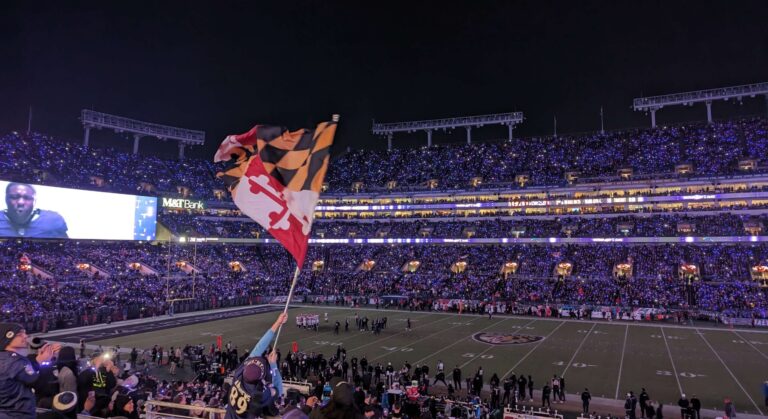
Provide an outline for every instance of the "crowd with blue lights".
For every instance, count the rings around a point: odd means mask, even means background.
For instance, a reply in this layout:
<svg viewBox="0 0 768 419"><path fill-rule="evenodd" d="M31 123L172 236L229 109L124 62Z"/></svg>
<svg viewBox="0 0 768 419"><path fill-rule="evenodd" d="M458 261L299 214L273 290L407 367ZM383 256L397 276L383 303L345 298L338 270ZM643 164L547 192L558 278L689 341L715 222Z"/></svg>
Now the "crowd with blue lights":
<svg viewBox="0 0 768 419"><path fill-rule="evenodd" d="M634 178L675 177L675 165L692 164L695 176L727 176L737 174L739 159L754 159L758 168L765 166L768 153L768 122L760 117L715 122L672 125L658 128L548 137L521 138L509 141L427 147L396 148L388 151L351 150L332 160L326 179L330 192L385 191L388 181L398 182L393 191L424 190L428 181L436 179L438 190L468 189L473 178L482 178L481 188L501 187L515 188L515 175L529 175L529 185L566 185L566 172L577 171L580 178L606 182L619 179L617 171L623 168L633 168ZM179 187L186 188L183 193L198 199L217 199L213 191L224 189L215 175L221 168L210 161L190 158L183 160L124 152L108 148L88 147L42 134L11 133L0 138L0 177L6 180L19 180L33 183L130 193L179 194ZM352 189L360 181L361 188Z"/></svg>
<svg viewBox="0 0 768 419"><path fill-rule="evenodd" d="M765 318L768 305L766 290L750 277L750 270L768 259L768 246L760 244L745 246L719 245L670 245L547 245L535 246L515 245L495 246L331 245L311 247L296 292L302 296L351 296L374 298L389 295L407 296L427 308L437 299L466 299L481 302L504 301L510 310L532 304L638 307L651 307L728 312L738 316ZM164 314L171 310L178 312L250 304L287 293L293 268L288 254L278 245L251 247L215 244L192 246L136 244L80 244L63 247L58 243L31 243L5 247L2 251L4 281L0 285L0 307L3 319L21 322L34 331ZM620 280L615 265L623 263L631 266L630 278ZM696 265L697 271L691 283L680 270L682 265ZM19 260L20 251L29 259L36 270L22 270ZM571 265L567 275L556 271L560 263ZM504 264L515 263L514 272L502 272ZM455 269L456 262L465 262L464 269ZM416 269L408 269L413 260L418 262ZM693 301L688 298L689 286L693 291Z"/></svg>

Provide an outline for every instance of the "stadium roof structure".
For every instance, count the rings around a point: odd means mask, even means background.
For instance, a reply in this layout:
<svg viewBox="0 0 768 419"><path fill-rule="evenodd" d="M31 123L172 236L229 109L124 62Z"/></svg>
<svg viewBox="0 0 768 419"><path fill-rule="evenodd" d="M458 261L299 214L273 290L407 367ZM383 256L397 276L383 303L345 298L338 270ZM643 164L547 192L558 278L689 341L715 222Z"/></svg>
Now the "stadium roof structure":
<svg viewBox="0 0 768 419"><path fill-rule="evenodd" d="M478 128L487 125L493 125L498 124L508 126L508 137L510 141L513 136L513 130L515 125L524 121L523 112L512 112L507 113L448 118L440 119L415 121L388 123L373 123L372 128L372 134L386 136L388 141L388 149L391 150L394 133L399 132L405 132L412 133L418 131L425 131L427 134L427 146L431 148L432 142L432 132L437 129L450 129L462 127L466 128L467 138L467 144L471 144L472 140L471 133L473 127Z"/></svg>
<svg viewBox="0 0 768 419"><path fill-rule="evenodd" d="M691 106L695 103L705 102L706 106L708 123L712 123L712 101L735 99L741 101L743 97L748 96L753 98L757 95L764 95L768 103L768 82L759 83L744 85L703 90L647 97L635 98L633 101L633 110L638 111L651 112L651 124L652 128L656 128L656 111L661 109L666 106L680 105Z"/></svg>
<svg viewBox="0 0 768 419"><path fill-rule="evenodd" d="M144 137L153 137L162 140L169 140L178 141L179 153L179 159L184 158L184 151L186 146L203 145L205 141L205 132L140 121L128 118L104 113L86 109L82 109L81 115L80 119L85 131L83 145L88 147L91 128L104 128L111 129L118 133L124 132L133 134L134 139L133 154L137 154L140 139Z"/></svg>

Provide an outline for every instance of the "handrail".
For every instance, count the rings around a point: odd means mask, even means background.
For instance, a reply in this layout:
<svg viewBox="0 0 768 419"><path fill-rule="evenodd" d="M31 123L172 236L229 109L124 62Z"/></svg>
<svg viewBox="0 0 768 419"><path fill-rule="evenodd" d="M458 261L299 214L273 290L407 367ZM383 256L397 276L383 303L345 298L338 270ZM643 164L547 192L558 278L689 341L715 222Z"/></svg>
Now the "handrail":
<svg viewBox="0 0 768 419"><path fill-rule="evenodd" d="M180 404L155 400L147 400L145 404L145 419L164 418L196 418L205 417L211 419L218 419L224 417L226 410L219 408L205 407ZM181 415L164 411L160 411L160 409L172 409L185 411L190 413L187 415Z"/></svg>

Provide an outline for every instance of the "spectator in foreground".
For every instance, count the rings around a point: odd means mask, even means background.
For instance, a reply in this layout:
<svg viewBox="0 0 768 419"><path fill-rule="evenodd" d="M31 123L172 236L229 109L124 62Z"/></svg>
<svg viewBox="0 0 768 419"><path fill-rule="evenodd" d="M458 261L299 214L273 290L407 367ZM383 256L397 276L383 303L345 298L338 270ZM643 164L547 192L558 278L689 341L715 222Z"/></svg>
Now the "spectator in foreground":
<svg viewBox="0 0 768 419"><path fill-rule="evenodd" d="M0 323L0 369L0 419L21 418L35 417L36 400L31 388L39 378L39 372L27 357L28 350L28 344L26 332L21 325L14 323ZM36 359L38 364L49 363L59 349L59 345L45 344L39 349Z"/></svg>
<svg viewBox="0 0 768 419"><path fill-rule="evenodd" d="M282 379L277 364L277 354L273 349L266 359L263 356L278 329L287 321L287 314L282 312L269 330L263 335L245 360L234 372L232 388L229 395L226 407L226 419L245 418L253 418L265 416L277 416L279 413L274 402L283 395Z"/></svg>

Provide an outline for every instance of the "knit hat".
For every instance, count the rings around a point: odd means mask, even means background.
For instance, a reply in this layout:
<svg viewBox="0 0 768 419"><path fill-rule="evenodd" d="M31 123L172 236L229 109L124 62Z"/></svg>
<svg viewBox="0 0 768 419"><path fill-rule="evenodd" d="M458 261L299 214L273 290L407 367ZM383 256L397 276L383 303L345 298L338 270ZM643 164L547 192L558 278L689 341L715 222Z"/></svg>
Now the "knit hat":
<svg viewBox="0 0 768 419"><path fill-rule="evenodd" d="M344 406L352 406L354 402L354 392L352 386L347 382L343 380L339 377L335 377L330 381L331 389L331 397L334 402L339 405Z"/></svg>
<svg viewBox="0 0 768 419"><path fill-rule="evenodd" d="M77 404L78 400L76 393L69 391L57 393L53 400L52 406L54 410L63 413L68 413L74 410Z"/></svg>
<svg viewBox="0 0 768 419"><path fill-rule="evenodd" d="M272 377L269 373L269 365L266 359L262 357L254 357L248 359L246 361L242 376L245 382L251 384L255 383L261 380L268 380Z"/></svg>
<svg viewBox="0 0 768 419"><path fill-rule="evenodd" d="M131 400L131 398L125 395L118 395L114 402L114 411L119 414L125 412L124 408Z"/></svg>
<svg viewBox="0 0 768 419"><path fill-rule="evenodd" d="M35 350L39 350L45 343L45 341L41 338L36 336L30 340L29 345L30 349Z"/></svg>
<svg viewBox="0 0 768 419"><path fill-rule="evenodd" d="M0 350L4 350L11 342L14 338L20 331L24 329L21 324L15 323L8 323L2 322L0 325Z"/></svg>

